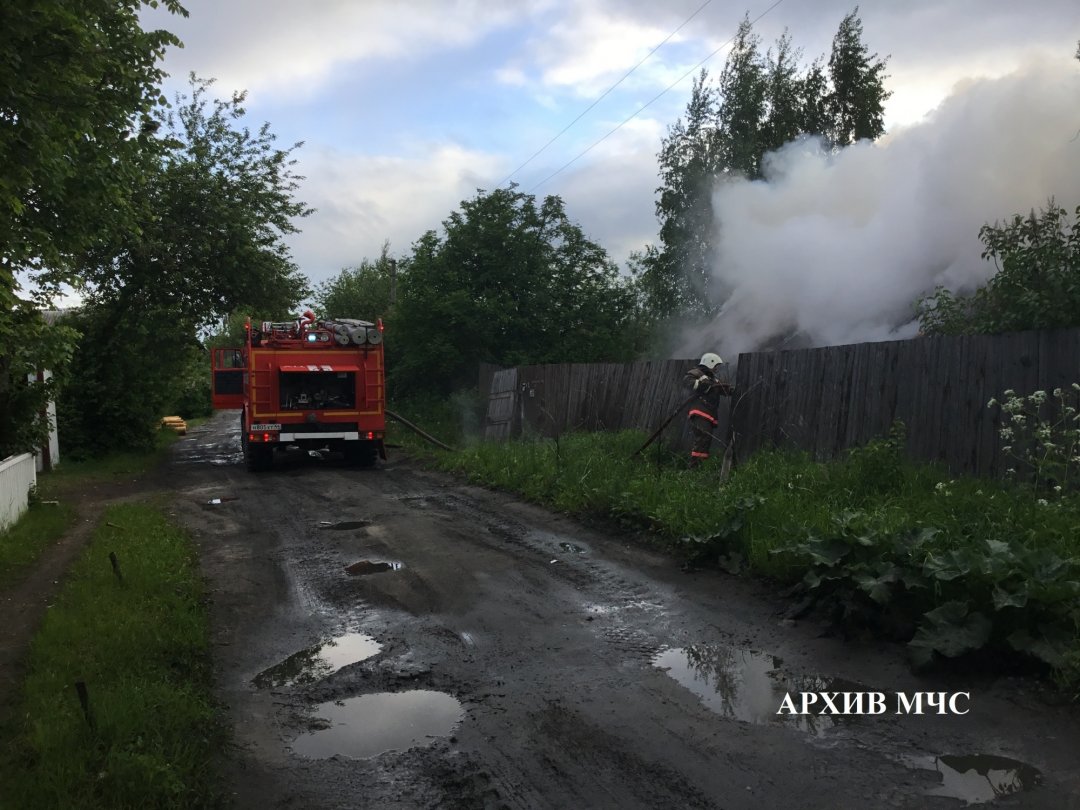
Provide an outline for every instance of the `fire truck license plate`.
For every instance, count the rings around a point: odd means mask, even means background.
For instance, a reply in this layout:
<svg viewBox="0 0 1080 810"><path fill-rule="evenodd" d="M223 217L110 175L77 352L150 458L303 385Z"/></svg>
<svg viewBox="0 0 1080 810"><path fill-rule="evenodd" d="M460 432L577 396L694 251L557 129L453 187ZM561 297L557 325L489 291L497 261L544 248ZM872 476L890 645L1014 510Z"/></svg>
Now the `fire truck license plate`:
<svg viewBox="0 0 1080 810"><path fill-rule="evenodd" d="M280 423L257 423L251 425L250 430L258 432L273 431L280 431L282 427Z"/></svg>

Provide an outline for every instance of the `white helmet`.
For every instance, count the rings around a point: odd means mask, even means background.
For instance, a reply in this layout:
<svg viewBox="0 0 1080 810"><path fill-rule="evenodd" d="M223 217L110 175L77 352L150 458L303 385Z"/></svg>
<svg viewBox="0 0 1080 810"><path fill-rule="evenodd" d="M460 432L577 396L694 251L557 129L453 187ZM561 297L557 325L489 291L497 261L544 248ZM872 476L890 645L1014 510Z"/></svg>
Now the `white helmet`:
<svg viewBox="0 0 1080 810"><path fill-rule="evenodd" d="M715 369L715 367L723 363L722 358L717 354L709 352L704 354L701 358L700 365L707 367L710 371Z"/></svg>

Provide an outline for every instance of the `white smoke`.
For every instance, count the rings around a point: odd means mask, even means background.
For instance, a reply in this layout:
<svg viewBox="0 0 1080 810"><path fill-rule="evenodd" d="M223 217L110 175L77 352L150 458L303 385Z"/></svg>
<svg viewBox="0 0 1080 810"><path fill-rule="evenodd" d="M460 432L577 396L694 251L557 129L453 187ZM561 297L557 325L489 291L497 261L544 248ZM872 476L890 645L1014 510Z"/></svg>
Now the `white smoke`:
<svg viewBox="0 0 1080 810"><path fill-rule="evenodd" d="M970 290L996 272L992 263L981 258L980 226L1045 206L1050 197L1071 210L1080 200L1080 73L1074 60L1046 60L1001 78L963 82L927 119L871 143L861 143L830 156L815 139L796 142L766 157L766 180L724 182L717 186L713 199L718 234L714 281L732 295L707 332L689 337L681 350L687 357L706 348L727 355L753 350L773 337L798 333L798 345L829 345L910 337L917 332L912 301L941 284L954 291Z"/></svg>

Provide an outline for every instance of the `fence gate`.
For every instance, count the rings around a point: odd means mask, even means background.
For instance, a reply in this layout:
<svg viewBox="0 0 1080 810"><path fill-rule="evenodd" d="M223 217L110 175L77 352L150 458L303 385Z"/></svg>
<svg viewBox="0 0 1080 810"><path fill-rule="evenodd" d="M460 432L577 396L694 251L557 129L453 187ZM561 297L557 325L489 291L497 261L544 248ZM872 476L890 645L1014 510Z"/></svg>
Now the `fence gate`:
<svg viewBox="0 0 1080 810"><path fill-rule="evenodd" d="M484 435L486 440L507 440L515 435L515 417L517 413L517 368L510 368L497 371L493 374L489 391L487 415Z"/></svg>

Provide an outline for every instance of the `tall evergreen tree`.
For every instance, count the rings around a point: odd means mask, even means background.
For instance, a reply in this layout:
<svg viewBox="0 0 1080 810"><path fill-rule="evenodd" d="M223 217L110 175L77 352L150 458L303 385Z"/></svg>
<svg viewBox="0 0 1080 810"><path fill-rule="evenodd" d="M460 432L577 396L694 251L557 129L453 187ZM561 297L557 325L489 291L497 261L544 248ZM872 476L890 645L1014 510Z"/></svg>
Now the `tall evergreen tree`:
<svg viewBox="0 0 1080 810"><path fill-rule="evenodd" d="M708 73L703 69L694 82L684 122L682 118L670 127L660 152L660 174L662 185L657 190L656 214L660 223L660 238L665 247L663 252L649 251L644 258L639 283L647 293L650 307L659 318L682 312L699 310L708 297L709 263L708 227L712 217L711 193L714 177L722 168L715 124L718 105L718 90L707 83Z"/></svg>
<svg viewBox="0 0 1080 810"><path fill-rule="evenodd" d="M775 47L767 53L765 67L765 99L767 111L761 127L760 144L763 152L775 150L806 132L814 132L813 128L808 128L805 118L806 108L812 103L807 94L810 88L804 79L799 76L799 62L801 51L792 47L790 36L786 30L777 41Z"/></svg>
<svg viewBox="0 0 1080 810"><path fill-rule="evenodd" d="M716 120L717 140L720 151L718 160L721 171L739 176L759 177L761 158L764 152L764 129L768 111L769 79L766 66L759 51L760 39L753 31L749 19L745 17L740 25L719 80L720 103Z"/></svg>
<svg viewBox="0 0 1080 810"><path fill-rule="evenodd" d="M660 226L660 247L650 246L633 257L638 292L654 321L676 318L711 316L720 309L727 292L718 288L711 271L714 257L712 250L718 227L713 214L712 197L717 182L736 177L762 179L764 155L803 135L819 135L830 148L840 148L862 138L875 138L883 133L883 103L890 95L884 88L886 60L870 53L862 41L862 27L857 7L841 21L826 68L824 56L801 68L801 51L795 48L786 30L764 57L760 51L760 38L755 35L748 17L743 19L716 85L709 84L704 70L695 81L685 115L670 127L658 155L660 182L656 211Z"/></svg>
<svg viewBox="0 0 1080 810"><path fill-rule="evenodd" d="M863 29L857 6L842 21L834 38L829 63L829 71L832 89L827 101L832 119L832 142L838 146L845 146L862 139L875 139L884 133L884 103L892 94L884 89L885 71L888 57L879 58L877 54L871 54L862 40Z"/></svg>

